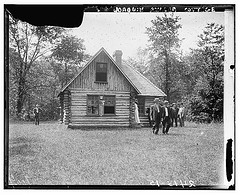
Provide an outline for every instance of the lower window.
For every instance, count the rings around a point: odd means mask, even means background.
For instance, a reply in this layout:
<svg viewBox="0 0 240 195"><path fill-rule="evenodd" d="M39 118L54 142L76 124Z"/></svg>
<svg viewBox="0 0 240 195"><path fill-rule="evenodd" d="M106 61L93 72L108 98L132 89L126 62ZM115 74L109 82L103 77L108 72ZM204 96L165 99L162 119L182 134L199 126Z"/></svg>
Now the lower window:
<svg viewBox="0 0 240 195"><path fill-rule="evenodd" d="M104 114L105 115L111 114L115 114L115 96L111 96L105 95L106 96L96 95L87 95L87 115L100 115L100 116Z"/></svg>
<svg viewBox="0 0 240 195"><path fill-rule="evenodd" d="M115 96L104 96L104 114L115 114Z"/></svg>
<svg viewBox="0 0 240 195"><path fill-rule="evenodd" d="M94 95L88 95L87 98L87 114L90 115L98 115L99 113L99 105L98 107L99 103L99 97Z"/></svg>

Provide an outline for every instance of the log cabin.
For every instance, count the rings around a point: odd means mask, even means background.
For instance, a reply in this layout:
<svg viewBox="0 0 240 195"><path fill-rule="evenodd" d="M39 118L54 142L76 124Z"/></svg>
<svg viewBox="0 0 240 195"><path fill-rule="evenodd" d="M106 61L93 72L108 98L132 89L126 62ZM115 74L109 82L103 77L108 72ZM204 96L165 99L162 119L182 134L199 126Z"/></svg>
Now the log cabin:
<svg viewBox="0 0 240 195"><path fill-rule="evenodd" d="M60 120L71 128L87 126L102 127L131 127L136 126L134 115L134 103L136 98L138 102L140 120L142 125L148 125L148 118L146 112L147 107L150 107L156 97L163 99L166 95L162 90L157 87L145 77L131 66L123 62L122 61L122 50L117 50L115 51L112 58L104 48L101 48L82 68L79 73L66 84L61 90L58 96L59 96L61 108Z"/></svg>

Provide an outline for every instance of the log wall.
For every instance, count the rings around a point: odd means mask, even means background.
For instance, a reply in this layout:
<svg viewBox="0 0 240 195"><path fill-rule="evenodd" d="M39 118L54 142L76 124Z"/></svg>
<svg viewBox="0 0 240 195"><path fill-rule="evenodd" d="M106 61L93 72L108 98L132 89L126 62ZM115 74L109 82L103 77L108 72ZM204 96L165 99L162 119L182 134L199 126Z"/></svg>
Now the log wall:
<svg viewBox="0 0 240 195"><path fill-rule="evenodd" d="M71 107L70 105L71 113L71 125L74 126L125 126L129 126L129 117L130 97L130 92L105 91L94 91L86 90L82 91L81 89L77 88L71 88ZM115 111L115 115L92 116L87 115L87 95L115 95L116 99Z"/></svg>
<svg viewBox="0 0 240 195"><path fill-rule="evenodd" d="M64 115L63 120L66 125L69 125L67 124L71 123L71 93L68 89L64 91L63 95L63 99Z"/></svg>

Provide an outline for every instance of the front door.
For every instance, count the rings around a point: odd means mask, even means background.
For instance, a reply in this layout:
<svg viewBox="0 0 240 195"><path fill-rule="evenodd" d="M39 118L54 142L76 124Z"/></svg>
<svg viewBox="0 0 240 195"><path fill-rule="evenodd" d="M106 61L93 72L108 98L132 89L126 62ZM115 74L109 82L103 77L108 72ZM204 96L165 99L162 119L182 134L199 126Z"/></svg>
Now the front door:
<svg viewBox="0 0 240 195"><path fill-rule="evenodd" d="M137 97L138 103L139 112L139 116L144 116L145 114L145 97Z"/></svg>

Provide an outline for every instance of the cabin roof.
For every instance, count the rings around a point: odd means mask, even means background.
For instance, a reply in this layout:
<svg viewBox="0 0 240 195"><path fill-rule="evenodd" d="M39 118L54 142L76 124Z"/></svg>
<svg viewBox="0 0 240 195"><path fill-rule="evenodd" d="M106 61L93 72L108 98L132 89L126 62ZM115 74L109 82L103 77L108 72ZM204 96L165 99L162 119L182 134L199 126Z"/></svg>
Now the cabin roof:
<svg viewBox="0 0 240 195"><path fill-rule="evenodd" d="M147 96L166 96L166 94L160 89L156 86L148 79L138 71L131 66L125 63L123 63L123 65L121 67L126 74L133 82L140 92L139 96L140 95Z"/></svg>
<svg viewBox="0 0 240 195"><path fill-rule="evenodd" d="M77 75L70 80L61 90L59 94L65 90L83 71L102 51L107 55L119 70L129 82L138 93L138 95L149 96L166 96L166 95L162 90L157 87L150 81L139 72L136 70L131 66L125 63L122 63L122 65L120 67L115 61L108 53L104 48L101 48L89 61L80 71Z"/></svg>

